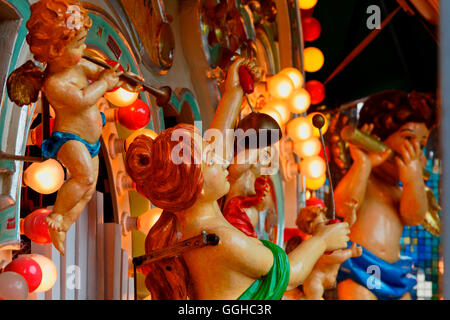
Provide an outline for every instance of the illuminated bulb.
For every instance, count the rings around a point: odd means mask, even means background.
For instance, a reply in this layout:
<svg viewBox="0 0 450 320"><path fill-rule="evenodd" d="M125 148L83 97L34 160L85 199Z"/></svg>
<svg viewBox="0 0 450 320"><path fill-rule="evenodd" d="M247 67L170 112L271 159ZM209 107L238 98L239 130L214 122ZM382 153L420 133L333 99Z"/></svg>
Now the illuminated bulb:
<svg viewBox="0 0 450 320"><path fill-rule="evenodd" d="M315 137L312 137L308 139L303 141L298 141L294 143L294 153L296 153L299 157L303 158L315 156L319 154L321 149L321 143L319 139Z"/></svg>
<svg viewBox="0 0 450 320"><path fill-rule="evenodd" d="M328 121L326 117L322 113L318 112L315 112L308 114L307 117L306 117L311 124L312 126L313 121L313 117L317 114L318 114L322 115L325 120L325 123L321 129L323 135L327 132L328 128ZM320 137L320 134L319 129L313 126L313 135L316 137Z"/></svg>
<svg viewBox="0 0 450 320"><path fill-rule="evenodd" d="M308 189L305 194L305 200L309 200L311 197L311 193Z"/></svg>
<svg viewBox="0 0 450 320"><path fill-rule="evenodd" d="M324 184L326 180L326 176L324 175L316 179L311 179L307 177L306 176L305 182L306 180L306 188L312 190L316 190L322 187Z"/></svg>
<svg viewBox="0 0 450 320"><path fill-rule="evenodd" d="M286 101L280 100L273 100L271 101L265 105L264 109L267 108L273 109L277 111L281 117L281 120L282 124L286 124L290 119L291 117L291 113L287 106L287 105Z"/></svg>
<svg viewBox="0 0 450 320"><path fill-rule="evenodd" d="M322 102L325 98L325 86L319 81L315 80L311 80L307 82L306 81L305 88L310 94L311 98L311 104L318 104Z"/></svg>
<svg viewBox="0 0 450 320"><path fill-rule="evenodd" d="M313 8L317 3L318 0L299 0L299 5L300 9L304 10L308 10Z"/></svg>
<svg viewBox="0 0 450 320"><path fill-rule="evenodd" d="M317 179L324 175L326 170L326 166L325 162L321 157L317 156L313 156L303 159L300 163L300 168L301 174L308 178L313 179Z"/></svg>
<svg viewBox="0 0 450 320"><path fill-rule="evenodd" d="M303 18L302 19L302 30L305 42L306 41L314 41L319 38L319 37L321 33L321 26L320 22L316 19L312 17L305 17Z"/></svg>
<svg viewBox="0 0 450 320"><path fill-rule="evenodd" d="M304 79L302 74L298 69L290 67L282 69L279 74L287 75L290 78L294 85L294 89L297 89L302 87L303 85Z"/></svg>
<svg viewBox="0 0 450 320"><path fill-rule="evenodd" d="M302 117L298 117L290 121L287 125L287 133L290 138L295 141L300 141L309 139L312 135L313 129L311 124L306 118Z"/></svg>
<svg viewBox="0 0 450 320"><path fill-rule="evenodd" d="M301 88L297 90L289 97L288 101L288 105L289 109L292 113L301 113L306 112L310 105L311 101L310 95L307 90Z"/></svg>
<svg viewBox="0 0 450 320"><path fill-rule="evenodd" d="M148 129L144 128L144 129L137 130L126 139L125 144L125 150L129 150L128 149L130 145L134 140L137 136L141 135L145 135L149 137L154 140L158 135L156 132L150 129Z"/></svg>
<svg viewBox="0 0 450 320"><path fill-rule="evenodd" d="M294 84L291 79L286 75L282 74L278 74L274 76L270 78L269 77L267 84L268 90L271 96L276 99L285 99L289 97L292 93L294 89Z"/></svg>
<svg viewBox="0 0 450 320"><path fill-rule="evenodd" d="M51 289L56 282L57 278L57 269L53 261L44 256L37 254L28 254L22 256L27 257L32 259L38 263L41 268L42 272L42 279L40 284L34 292L45 292Z"/></svg>
<svg viewBox="0 0 450 320"><path fill-rule="evenodd" d="M317 48L313 47L309 47L305 49L304 50L304 65L305 71L310 72L315 72L321 69L324 64L324 56L321 50Z"/></svg>
<svg viewBox="0 0 450 320"><path fill-rule="evenodd" d="M120 107L124 107L129 106L134 103L137 99L139 95L139 92L132 92L125 89L121 87L119 88L113 92L107 92L103 95L109 102L116 106Z"/></svg>
<svg viewBox="0 0 450 320"><path fill-rule="evenodd" d="M37 192L43 194L50 194L55 192L61 187L64 182L65 175L62 167L59 162L53 159L49 159L41 163L33 163L25 170L24 175L24 183L31 188Z"/></svg>
<svg viewBox="0 0 450 320"><path fill-rule="evenodd" d="M42 208L34 211L21 220L20 218L20 232L26 236L32 241L38 244L47 244L51 243L51 239L45 219L52 211L46 208Z"/></svg>
<svg viewBox="0 0 450 320"><path fill-rule="evenodd" d="M270 116L278 123L281 128L282 124L283 126L282 117L279 112L275 109L271 108L268 108L267 106L260 110L260 113L262 113L266 114Z"/></svg>

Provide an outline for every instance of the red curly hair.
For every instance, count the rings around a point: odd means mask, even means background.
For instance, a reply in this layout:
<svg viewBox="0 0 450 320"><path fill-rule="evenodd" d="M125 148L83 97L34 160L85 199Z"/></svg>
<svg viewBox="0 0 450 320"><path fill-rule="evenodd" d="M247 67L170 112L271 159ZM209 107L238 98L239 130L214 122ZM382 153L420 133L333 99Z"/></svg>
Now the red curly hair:
<svg viewBox="0 0 450 320"><path fill-rule="evenodd" d="M195 160L202 152L193 139L193 133L200 133L193 125L179 124L160 133L155 140L143 135L138 136L129 147L126 154L126 170L136 184L137 190L158 207L164 209L163 213L146 237L145 248L147 254L151 251L167 247L177 242L177 216L173 213L185 210L192 206L197 199L203 187L203 176L201 168L201 161ZM145 282L153 300L182 300L191 299L195 296L186 264L182 257L176 257L161 260L143 269L146 276ZM176 146L184 147L182 157L184 162L177 164L173 161L172 154Z"/></svg>
<svg viewBox="0 0 450 320"><path fill-rule="evenodd" d="M89 29L92 25L92 21L89 17L87 12L78 0L42 0L30 6L31 15L26 25L29 32L26 39L36 60L42 62L49 62L62 55L65 46L73 40L82 29Z"/></svg>

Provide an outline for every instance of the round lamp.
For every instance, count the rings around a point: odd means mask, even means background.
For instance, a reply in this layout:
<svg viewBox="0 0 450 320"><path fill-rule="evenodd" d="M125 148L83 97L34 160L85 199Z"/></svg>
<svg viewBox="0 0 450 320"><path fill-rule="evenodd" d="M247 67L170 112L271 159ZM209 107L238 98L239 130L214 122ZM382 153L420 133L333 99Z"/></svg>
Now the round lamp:
<svg viewBox="0 0 450 320"><path fill-rule="evenodd" d="M299 0L299 5L300 9L304 10L308 10L313 8L317 3L318 0Z"/></svg>
<svg viewBox="0 0 450 320"><path fill-rule="evenodd" d="M128 106L134 103L137 99L139 95L139 92L132 92L125 89L121 87L118 88L118 89L113 92L107 92L103 95L108 101L114 105L119 107L123 107Z"/></svg>
<svg viewBox="0 0 450 320"><path fill-rule="evenodd" d="M321 26L320 22L316 19L312 17L306 17L302 18L302 30L305 42L306 41L314 41L318 39L321 33Z"/></svg>
<svg viewBox="0 0 450 320"><path fill-rule="evenodd" d="M283 100L272 100L266 104L264 108L269 108L273 109L277 111L281 117L282 124L283 124L287 123L290 119L291 117L291 113L287 105L287 102Z"/></svg>
<svg viewBox="0 0 450 320"><path fill-rule="evenodd" d="M27 257L32 259L39 264L42 271L42 280L40 284L35 291L38 292L45 292L52 288L56 282L57 278L57 269L53 261L46 257L38 254L28 254L26 255L22 255L22 257Z"/></svg>
<svg viewBox="0 0 450 320"><path fill-rule="evenodd" d="M264 108L260 110L260 113L262 113L266 114L270 116L277 122L280 127L283 125L282 117L278 111L276 109L265 106Z"/></svg>
<svg viewBox="0 0 450 320"><path fill-rule="evenodd" d="M317 48L313 47L309 47L305 49L304 50L304 65L305 71L310 72L316 72L321 69L324 64L324 60L325 60L324 56L321 50Z"/></svg>
<svg viewBox="0 0 450 320"><path fill-rule="evenodd" d="M317 179L324 175L326 171L326 166L325 162L321 157L317 156L313 156L305 158L300 162L300 168L301 174L308 178L313 179Z"/></svg>
<svg viewBox="0 0 450 320"><path fill-rule="evenodd" d="M315 105L320 103L324 100L325 96L325 86L319 81L315 80L311 80L307 82L306 81L305 88L309 93L311 97L311 104Z"/></svg>
<svg viewBox="0 0 450 320"><path fill-rule="evenodd" d="M158 220L162 214L163 210L159 208L152 208L137 218L137 228L145 234L148 234L149 231Z"/></svg>
<svg viewBox="0 0 450 320"><path fill-rule="evenodd" d="M328 128L328 121L327 119L322 113L318 112L314 112L309 114L308 114L306 118L307 118L309 122L313 125L313 117L318 114L322 115L322 116L324 120L324 124L322 128L321 129L323 135L327 132ZM313 126L313 135L316 137L320 137L320 134L319 129Z"/></svg>
<svg viewBox="0 0 450 320"><path fill-rule="evenodd" d="M36 290L39 286L41 282L43 277L41 268L38 263L34 260L28 257L18 257L12 261L5 267L5 271L15 272L22 276L26 281L28 285L28 289L30 293Z"/></svg>
<svg viewBox="0 0 450 320"><path fill-rule="evenodd" d="M288 99L288 106L289 110L293 113L301 113L306 112L310 105L311 101L311 99L309 93L305 89L301 88L294 91L294 92Z"/></svg>
<svg viewBox="0 0 450 320"><path fill-rule="evenodd" d="M20 220L20 231L32 241L38 244L47 244L51 243L50 235L48 231L48 227L45 219L52 211L45 208L34 210L30 215L28 215L24 218Z"/></svg>
<svg viewBox="0 0 450 320"><path fill-rule="evenodd" d="M271 96L276 99L285 99L289 97L292 93L294 89L294 84L291 79L291 78L286 75L282 74L278 74L268 79L267 84L268 90Z"/></svg>
<svg viewBox="0 0 450 320"><path fill-rule="evenodd" d="M289 77L293 83L294 85L294 89L302 88L304 80L302 73L297 69L292 67L288 67L281 70L279 74L285 75Z"/></svg>
<svg viewBox="0 0 450 320"><path fill-rule="evenodd" d="M0 273L0 297L4 300L26 300L28 296L29 291L28 289L28 285L26 281L19 273L7 271Z"/></svg>
<svg viewBox="0 0 450 320"><path fill-rule="evenodd" d="M32 164L24 171L24 175L23 179L25 184L37 192L43 194L50 194L55 192L61 187L64 182L65 175L64 170L60 163L53 159L49 159L45 161L40 163L37 162Z"/></svg>
<svg viewBox="0 0 450 320"><path fill-rule="evenodd" d="M322 187L324 184L326 180L326 176L324 173L324 175L316 179L311 179L307 177L306 178L306 188L312 190L316 190Z"/></svg>
<svg viewBox="0 0 450 320"><path fill-rule="evenodd" d="M302 141L298 141L294 142L294 146L293 150L299 157L303 158L315 156L319 154L321 149L321 143L319 139L315 137L310 137L309 139Z"/></svg>
<svg viewBox="0 0 450 320"><path fill-rule="evenodd" d="M287 133L290 138L295 141L301 141L309 139L312 135L313 129L311 124L306 118L302 117L298 117L290 121L287 125Z"/></svg>
<svg viewBox="0 0 450 320"><path fill-rule="evenodd" d="M148 105L144 101L137 99L134 103L127 107L120 108L116 109L117 111L117 119L120 124L130 130L137 130L143 128L149 124L150 118L150 109Z"/></svg>
<svg viewBox="0 0 450 320"><path fill-rule="evenodd" d="M154 140L158 135L157 133L150 129L144 128L143 129L137 130L128 137L125 141L125 150L129 150L128 149L130 145L134 140L137 136L141 135L145 135L149 137Z"/></svg>

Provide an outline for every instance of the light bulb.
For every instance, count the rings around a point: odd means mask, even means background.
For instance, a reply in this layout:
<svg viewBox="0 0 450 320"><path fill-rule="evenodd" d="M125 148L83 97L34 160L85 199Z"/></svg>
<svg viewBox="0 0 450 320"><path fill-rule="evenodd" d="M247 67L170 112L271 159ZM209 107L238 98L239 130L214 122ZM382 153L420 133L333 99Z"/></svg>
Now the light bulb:
<svg viewBox="0 0 450 320"><path fill-rule="evenodd" d="M139 92L131 92L121 87L116 90L112 92L107 92L103 95L109 102L116 106L120 107L124 107L129 106L134 103L137 99L139 95Z"/></svg>
<svg viewBox="0 0 450 320"><path fill-rule="evenodd" d="M325 86L319 81L315 80L311 80L307 82L306 81L305 88L309 93L311 97L311 104L318 104L322 102L324 100L325 96Z"/></svg>
<svg viewBox="0 0 450 320"><path fill-rule="evenodd" d="M284 100L272 100L264 106L264 109L267 108L273 109L277 111L281 117L281 120L282 124L286 124L290 119L291 117L291 113L287 106L287 102Z"/></svg>
<svg viewBox="0 0 450 320"><path fill-rule="evenodd" d="M163 211L163 209L157 208L152 208L138 217L137 220L137 228L145 234L148 234L149 231L158 220L160 217Z"/></svg>
<svg viewBox="0 0 450 320"><path fill-rule="evenodd" d="M40 284L34 292L43 292L47 291L53 287L56 282L57 278L57 269L53 261L44 256L37 254L27 254L22 256L31 258L38 263L41 268L42 272L42 279Z"/></svg>
<svg viewBox="0 0 450 320"><path fill-rule="evenodd" d="M299 113L299 114L307 111L310 105L311 101L310 95L306 89L300 88L293 92L293 93L288 99L288 106L289 110L293 113Z"/></svg>
<svg viewBox="0 0 450 320"><path fill-rule="evenodd" d="M305 71L310 72L316 72L321 69L324 64L324 60L325 60L324 56L321 50L317 48L313 47L309 47L305 49L304 50L304 65Z"/></svg>
<svg viewBox="0 0 450 320"><path fill-rule="evenodd" d="M268 90L271 96L276 99L285 99L289 97L292 93L294 89L294 84L290 78L286 75L282 74L278 74L274 76L270 78L269 77L267 84Z"/></svg>
<svg viewBox="0 0 450 320"><path fill-rule="evenodd" d="M322 175L322 176L316 179L313 179L306 177L305 181L306 183L306 188L312 190L316 190L322 187L324 184L326 180L326 176L324 175Z"/></svg>
<svg viewBox="0 0 450 320"><path fill-rule="evenodd" d="M327 132L328 128L328 121L326 117L326 116L319 112L315 112L308 114L307 117L306 117L311 124L312 126L313 121L313 117L317 114L321 114L325 121L325 123L321 129L323 135ZM320 134L319 129L313 126L313 136L318 137L320 137Z"/></svg>
<svg viewBox="0 0 450 320"><path fill-rule="evenodd" d="M311 124L306 118L302 117L298 117L290 121L287 125L287 133L290 138L295 141L300 141L309 139L312 135L313 129Z"/></svg>
<svg viewBox="0 0 450 320"><path fill-rule="evenodd" d="M302 73L297 69L292 67L288 67L281 70L279 74L287 75L290 78L294 85L294 89L302 88L304 80Z"/></svg>
<svg viewBox="0 0 450 320"><path fill-rule="evenodd" d="M127 107L119 108L117 110L117 118L119 123L123 126L130 130L137 130L143 128L149 124L150 118L150 109L148 105L144 101L137 99L134 103Z"/></svg>
<svg viewBox="0 0 450 320"><path fill-rule="evenodd" d="M144 129L137 130L128 137L125 142L125 150L128 150L129 147L136 137L140 135L145 135L149 137L154 140L158 135L155 131L151 130L152 129L142 128Z"/></svg>
<svg viewBox="0 0 450 320"><path fill-rule="evenodd" d="M33 163L25 170L24 175L24 183L31 188L37 192L43 194L50 194L55 192L61 187L64 182L65 175L62 167L59 162L53 159L49 159L41 163Z"/></svg>
<svg viewBox="0 0 450 320"><path fill-rule="evenodd" d="M308 157L303 159L300 163L300 168L301 174L311 179L317 179L324 175L326 170L326 166L325 162L321 157L317 156L311 156L313 157Z"/></svg>
<svg viewBox="0 0 450 320"><path fill-rule="evenodd" d="M313 8L317 3L318 0L299 0L299 5L300 9L304 10L308 10Z"/></svg>
<svg viewBox="0 0 450 320"><path fill-rule="evenodd" d="M309 139L302 141L296 141L294 144L294 153L296 153L299 157L303 158L315 156L319 154L321 149L321 143L319 139L315 137L310 137Z"/></svg>
<svg viewBox="0 0 450 320"><path fill-rule="evenodd" d="M42 208L34 211L21 220L20 218L20 232L26 236L32 241L39 244L47 244L51 243L51 239L45 219L52 211L46 208Z"/></svg>
<svg viewBox="0 0 450 320"><path fill-rule="evenodd" d="M305 42L306 41L314 41L318 39L321 33L321 26L320 22L316 19L312 17L302 17L302 30Z"/></svg>

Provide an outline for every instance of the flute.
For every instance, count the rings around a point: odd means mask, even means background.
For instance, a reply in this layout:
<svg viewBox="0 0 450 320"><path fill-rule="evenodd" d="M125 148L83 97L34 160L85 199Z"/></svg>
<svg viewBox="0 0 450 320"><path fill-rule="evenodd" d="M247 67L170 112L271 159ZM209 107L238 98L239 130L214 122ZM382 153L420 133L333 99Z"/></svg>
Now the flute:
<svg viewBox="0 0 450 320"><path fill-rule="evenodd" d="M366 151L380 153L385 151L390 148L383 143L372 136L358 129L352 125L347 125L342 129L341 134L342 139L347 142L355 145ZM423 168L423 176L425 180L428 180L431 175L429 171ZM393 150L391 158L394 156L402 156Z"/></svg>
<svg viewBox="0 0 450 320"><path fill-rule="evenodd" d="M133 85L139 84L148 92L152 95L156 97L156 102L158 106L165 106L170 100L172 92L171 88L167 86L159 87L150 86L146 83L140 79L134 74L126 71L120 76L123 78L128 82L129 82ZM101 59L84 54L83 58L93 63L106 69L113 68L110 65Z"/></svg>

